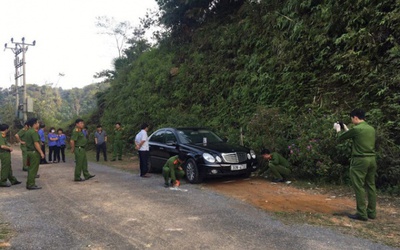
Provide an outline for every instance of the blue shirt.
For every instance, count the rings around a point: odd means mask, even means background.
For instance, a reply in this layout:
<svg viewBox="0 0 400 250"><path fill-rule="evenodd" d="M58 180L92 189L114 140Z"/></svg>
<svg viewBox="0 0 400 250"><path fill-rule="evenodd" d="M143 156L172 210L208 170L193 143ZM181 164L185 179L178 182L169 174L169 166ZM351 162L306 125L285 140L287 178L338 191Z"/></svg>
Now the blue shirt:
<svg viewBox="0 0 400 250"><path fill-rule="evenodd" d="M58 135L58 139L59 138L57 142L57 146L62 147L60 146L65 146L66 144L66 135L64 134L60 134L62 135Z"/></svg>
<svg viewBox="0 0 400 250"><path fill-rule="evenodd" d="M39 129L38 134L39 134L40 140L41 142L45 142L45 134L43 129Z"/></svg>
<svg viewBox="0 0 400 250"><path fill-rule="evenodd" d="M54 133L49 133L48 136L48 146L56 146L57 144L58 139L58 135ZM57 139L57 141L54 141L50 139Z"/></svg>

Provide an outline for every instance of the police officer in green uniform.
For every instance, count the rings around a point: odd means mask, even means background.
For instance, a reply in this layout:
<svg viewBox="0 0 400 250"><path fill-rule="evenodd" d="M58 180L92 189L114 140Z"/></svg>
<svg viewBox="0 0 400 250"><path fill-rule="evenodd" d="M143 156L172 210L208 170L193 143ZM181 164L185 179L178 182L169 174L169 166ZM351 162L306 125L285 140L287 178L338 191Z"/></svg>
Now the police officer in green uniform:
<svg viewBox="0 0 400 250"><path fill-rule="evenodd" d="M37 177L37 173L39 168L40 160L46 158L41 148L41 143L40 138L38 133L39 127L39 121L35 118L31 118L33 119L28 120L27 124L30 128L26 131L25 135L25 139L27 154L28 175L27 179L26 188L29 190L33 190L42 189L39 187L35 184L35 178Z"/></svg>
<svg viewBox="0 0 400 250"><path fill-rule="evenodd" d="M28 167L26 165L27 157L27 153L25 139L25 134L29 127L27 124L27 122L25 122L24 126L15 136L17 140L20 144L20 148L22 153L22 166L23 164L22 170L24 171L28 171Z"/></svg>
<svg viewBox="0 0 400 250"><path fill-rule="evenodd" d="M283 156L276 152L272 152L272 153L267 149L263 149L261 153L261 155L264 160L268 161L268 163L259 173L261 176L264 172L268 172L272 173L273 177L274 177L273 182L283 182L285 178L286 178L291 174L290 165L289 163Z"/></svg>
<svg viewBox="0 0 400 250"><path fill-rule="evenodd" d="M71 151L75 156L75 166L74 181L83 181L95 177L95 175L91 175L88 171L88 165L86 153L85 148L87 144L87 139L82 130L84 129L84 121L81 119L77 119L75 122L75 128L72 133L71 139L70 141ZM84 180L80 177L83 172Z"/></svg>
<svg viewBox="0 0 400 250"><path fill-rule="evenodd" d="M118 160L122 160L123 142L123 130L120 122L117 122L115 125L114 135L113 148L113 156L112 161L115 161L117 158L118 156Z"/></svg>
<svg viewBox="0 0 400 250"><path fill-rule="evenodd" d="M169 158L165 164L162 171L162 174L164 178L165 182L164 186L169 188L169 182L171 179L171 183L174 187L178 187L180 184L180 180L185 174L182 165L185 161L187 155L180 151L179 155L174 156Z"/></svg>
<svg viewBox="0 0 400 250"><path fill-rule="evenodd" d="M350 177L354 191L356 196L357 210L356 214L352 215L348 215L349 218L357 220L365 221L376 218L376 196L375 177L377 168L375 152L375 129L364 121L365 117L365 112L360 109L355 109L350 113L351 121L355 126L349 130L346 125L337 123L334 124L334 128L339 134L338 139L341 140L352 139L352 149L350 167ZM366 205L365 198L365 190L367 191L368 205Z"/></svg>
<svg viewBox="0 0 400 250"><path fill-rule="evenodd" d="M1 136L0 139L0 152L1 170L1 174L0 187L9 187L12 185L16 185L22 183L16 179L17 178L13 176L11 164L11 153L13 150L11 146L7 143L6 138L9 127L7 124L1 124L0 127ZM7 178L10 182L10 185L7 181Z"/></svg>

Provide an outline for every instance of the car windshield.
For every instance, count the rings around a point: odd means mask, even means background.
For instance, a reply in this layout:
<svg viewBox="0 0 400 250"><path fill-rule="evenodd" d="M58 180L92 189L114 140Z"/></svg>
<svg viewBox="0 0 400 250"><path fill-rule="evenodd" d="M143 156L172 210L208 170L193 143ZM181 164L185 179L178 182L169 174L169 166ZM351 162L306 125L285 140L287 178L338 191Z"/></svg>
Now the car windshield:
<svg viewBox="0 0 400 250"><path fill-rule="evenodd" d="M214 133L212 131L204 129L179 129L177 130L179 138L182 143L191 143L196 144L203 143L203 138L206 138L206 142L209 143L214 143L223 142L223 140Z"/></svg>

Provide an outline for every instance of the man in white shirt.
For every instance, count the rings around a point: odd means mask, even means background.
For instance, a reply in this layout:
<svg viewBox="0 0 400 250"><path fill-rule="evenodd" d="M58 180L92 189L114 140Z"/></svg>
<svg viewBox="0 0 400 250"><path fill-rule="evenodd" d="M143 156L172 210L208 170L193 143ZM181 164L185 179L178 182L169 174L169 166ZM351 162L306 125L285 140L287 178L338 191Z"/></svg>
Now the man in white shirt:
<svg viewBox="0 0 400 250"><path fill-rule="evenodd" d="M147 133L149 129L149 125L147 123L143 123L141 126L141 131L136 135L135 140L135 147L138 151L139 152L140 166L140 176L143 177L150 177L150 175L146 172L148 172L148 168L149 148L148 137Z"/></svg>

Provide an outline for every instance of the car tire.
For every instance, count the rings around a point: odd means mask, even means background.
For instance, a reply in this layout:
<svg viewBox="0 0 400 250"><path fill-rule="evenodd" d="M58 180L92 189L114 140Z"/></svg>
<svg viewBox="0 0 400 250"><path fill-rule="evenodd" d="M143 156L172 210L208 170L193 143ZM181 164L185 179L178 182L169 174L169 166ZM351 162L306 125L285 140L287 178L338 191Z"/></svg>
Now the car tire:
<svg viewBox="0 0 400 250"><path fill-rule="evenodd" d="M185 165L185 174L188 181L193 184L197 184L202 182L204 178L204 175L199 170L197 165L193 158L189 158L191 159L188 159Z"/></svg>

